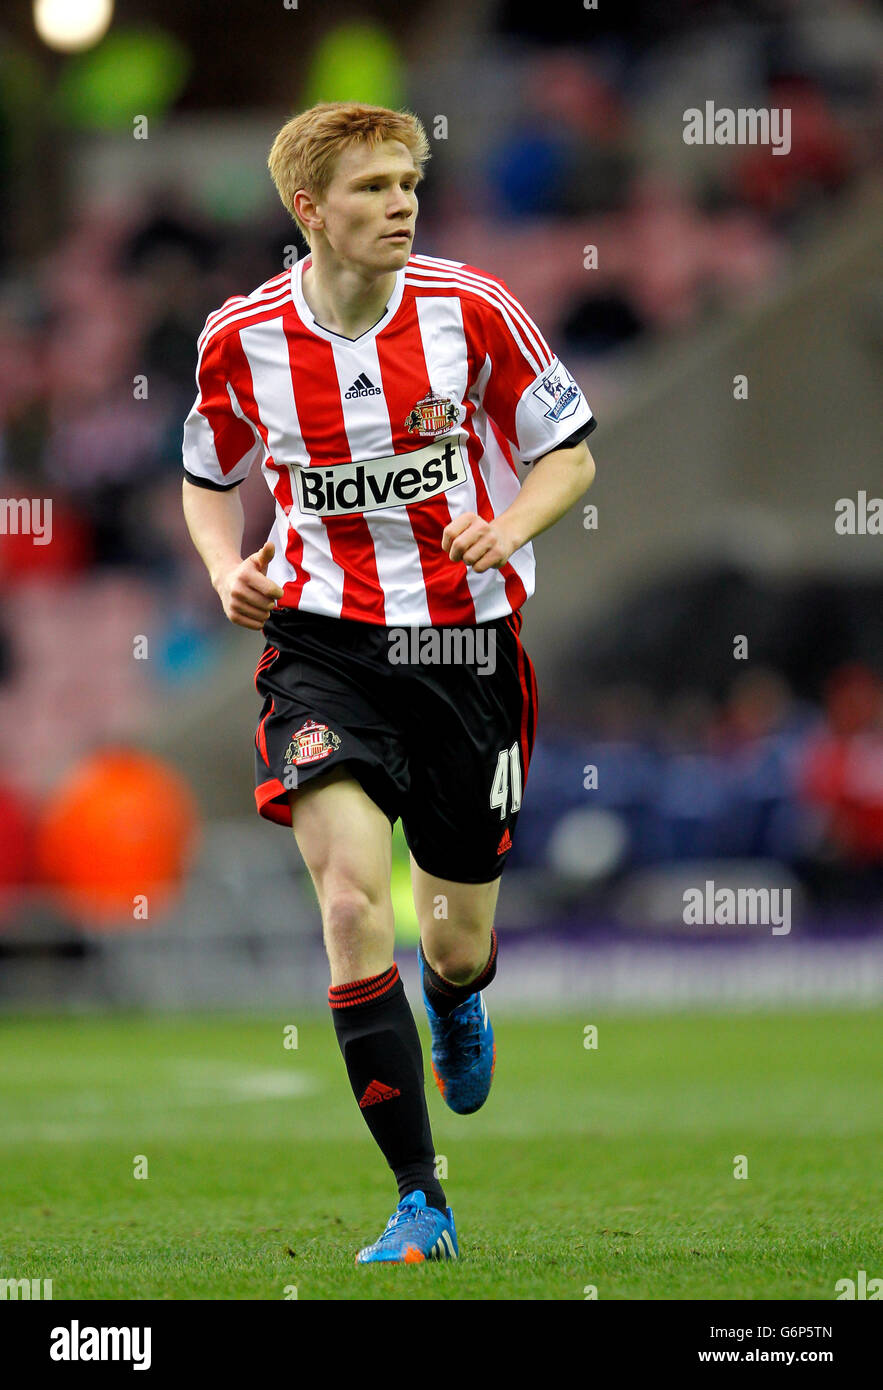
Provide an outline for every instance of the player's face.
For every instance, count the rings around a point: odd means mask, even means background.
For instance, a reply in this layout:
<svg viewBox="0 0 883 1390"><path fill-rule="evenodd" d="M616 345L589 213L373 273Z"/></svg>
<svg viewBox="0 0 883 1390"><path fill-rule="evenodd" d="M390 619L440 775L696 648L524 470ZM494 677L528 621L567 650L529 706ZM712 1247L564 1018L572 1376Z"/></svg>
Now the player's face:
<svg viewBox="0 0 883 1390"><path fill-rule="evenodd" d="M342 261L380 274L403 268L411 252L418 205L416 190L419 177L408 148L399 141L384 141L373 148L359 144L343 151L338 159L332 181L317 203L317 210L324 220L324 232L336 255Z"/></svg>

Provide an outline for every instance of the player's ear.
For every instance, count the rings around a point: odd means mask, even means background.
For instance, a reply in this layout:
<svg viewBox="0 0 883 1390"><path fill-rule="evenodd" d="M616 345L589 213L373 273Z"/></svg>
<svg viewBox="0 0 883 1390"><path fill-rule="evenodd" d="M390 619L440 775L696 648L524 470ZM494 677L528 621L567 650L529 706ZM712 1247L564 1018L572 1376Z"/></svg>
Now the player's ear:
<svg viewBox="0 0 883 1390"><path fill-rule="evenodd" d="M303 224L312 230L317 230L324 225L323 218L319 215L315 201L307 189L298 189L294 195L293 204L298 216Z"/></svg>

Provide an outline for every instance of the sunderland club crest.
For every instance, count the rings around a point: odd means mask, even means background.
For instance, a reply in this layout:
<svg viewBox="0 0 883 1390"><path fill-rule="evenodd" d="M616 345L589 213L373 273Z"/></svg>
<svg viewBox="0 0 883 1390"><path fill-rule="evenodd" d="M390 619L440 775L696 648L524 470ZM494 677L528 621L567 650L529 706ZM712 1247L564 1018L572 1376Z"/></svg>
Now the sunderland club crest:
<svg viewBox="0 0 883 1390"><path fill-rule="evenodd" d="M459 410L454 401L431 391L427 395L417 402L405 421L405 425L409 432L434 439L452 428L459 421Z"/></svg>
<svg viewBox="0 0 883 1390"><path fill-rule="evenodd" d="M325 725L309 720L294 733L285 755L285 764L298 766L322 760L337 750L341 744L341 738Z"/></svg>

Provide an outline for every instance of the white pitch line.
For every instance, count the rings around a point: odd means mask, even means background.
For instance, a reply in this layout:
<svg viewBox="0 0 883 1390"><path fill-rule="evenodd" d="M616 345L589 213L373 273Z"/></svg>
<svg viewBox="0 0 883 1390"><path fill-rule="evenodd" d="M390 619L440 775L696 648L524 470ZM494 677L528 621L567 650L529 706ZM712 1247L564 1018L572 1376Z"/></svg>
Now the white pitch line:
<svg viewBox="0 0 883 1390"><path fill-rule="evenodd" d="M196 1061L177 1064L154 1092L138 1092L137 1108L126 1110L126 1095L87 1090L70 1093L64 1099L65 1115L58 1115L51 1121L41 1119L18 1121L5 1117L0 1125L0 1143L43 1142L64 1142L119 1135L121 1130L155 1118L158 1114L248 1102L255 1103L314 1095L322 1090L322 1083L313 1075L287 1068L236 1070L222 1063Z"/></svg>

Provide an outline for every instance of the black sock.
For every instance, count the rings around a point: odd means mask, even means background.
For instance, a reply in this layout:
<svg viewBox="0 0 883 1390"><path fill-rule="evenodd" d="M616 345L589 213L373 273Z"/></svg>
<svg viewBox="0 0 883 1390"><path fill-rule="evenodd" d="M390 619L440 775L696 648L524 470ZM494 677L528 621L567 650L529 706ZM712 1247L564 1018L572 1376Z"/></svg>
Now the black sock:
<svg viewBox="0 0 883 1390"><path fill-rule="evenodd" d="M396 1177L400 1198L417 1189L424 1191L428 1205L445 1212L447 1203L435 1173L435 1157L425 1097L422 1051L419 1036L395 963L384 974L329 988L329 999L336 1033L354 1094L372 1134Z"/></svg>
<svg viewBox="0 0 883 1390"><path fill-rule="evenodd" d="M497 950L497 937L494 929L491 928L491 952L485 968L477 978L465 985L457 985L447 980L434 971L425 958L421 941L420 952L424 965L424 986L426 994L433 1009L440 1017L446 1017L459 1005L463 1003L473 994L483 989L490 984L496 974Z"/></svg>

